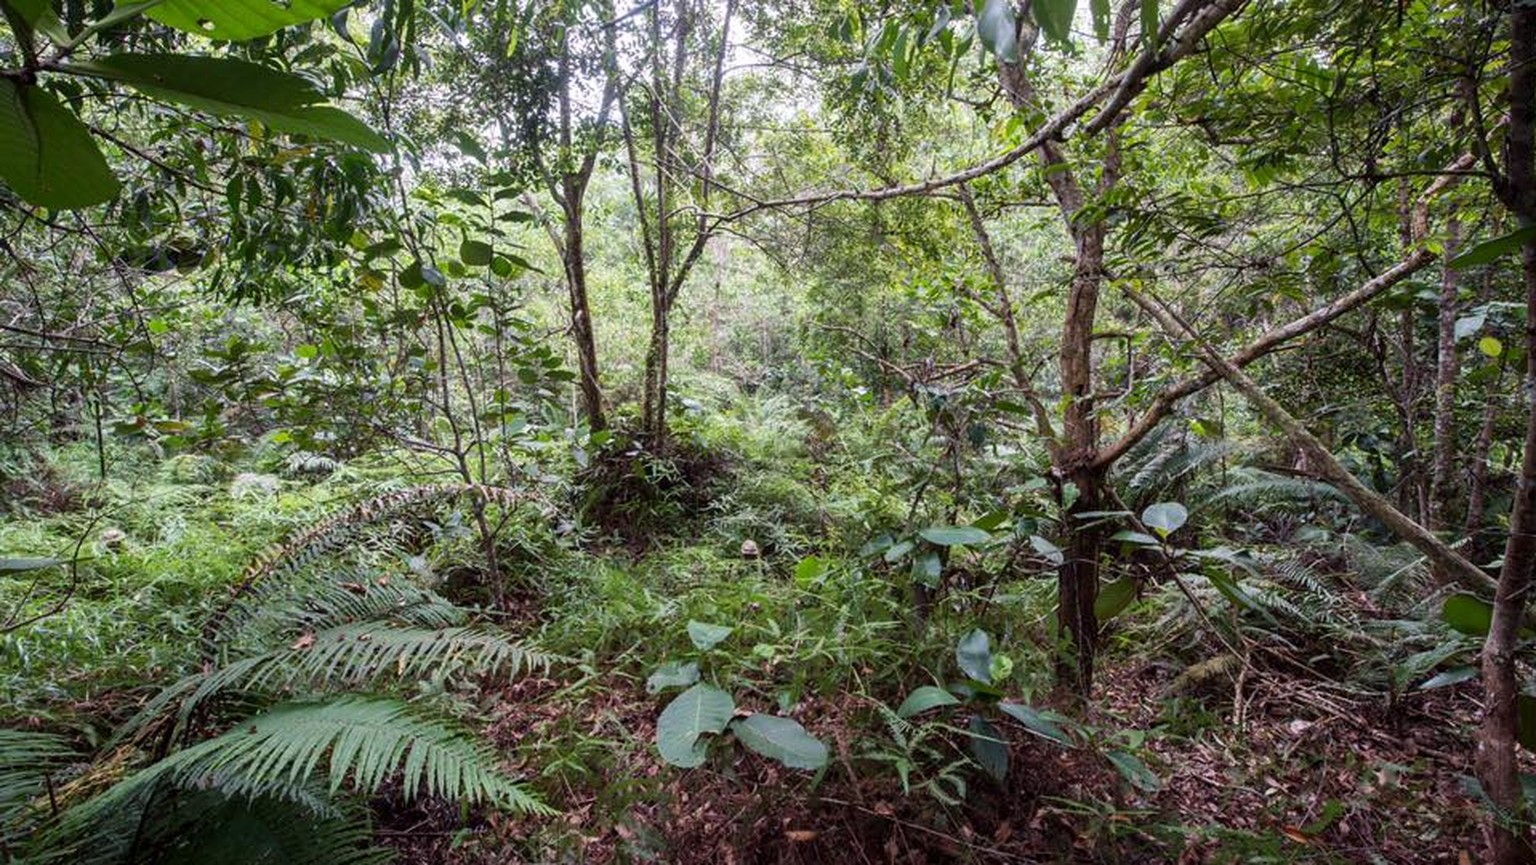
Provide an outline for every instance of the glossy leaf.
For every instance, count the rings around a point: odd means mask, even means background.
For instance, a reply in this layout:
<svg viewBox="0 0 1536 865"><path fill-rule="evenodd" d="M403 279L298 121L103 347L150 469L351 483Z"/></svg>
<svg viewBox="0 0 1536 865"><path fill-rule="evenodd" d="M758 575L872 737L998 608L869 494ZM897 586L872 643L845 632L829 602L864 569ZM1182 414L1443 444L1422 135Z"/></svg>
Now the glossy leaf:
<svg viewBox="0 0 1536 865"><path fill-rule="evenodd" d="M918 532L924 540L939 546L975 545L984 543L991 538L990 534L984 530L971 526L931 526Z"/></svg>
<svg viewBox="0 0 1536 865"><path fill-rule="evenodd" d="M227 57L205 57L163 54L116 54L100 60L74 64L69 68L77 72L121 82L147 95L219 116L236 116L258 121L275 130L331 140L375 151L389 151L390 143L345 111L323 104L325 97L303 78L261 65Z"/></svg>
<svg viewBox="0 0 1536 865"><path fill-rule="evenodd" d="M970 678L986 684L991 684L991 663L992 657L989 638L986 632L980 629L975 629L963 636L957 645L955 657L960 670Z"/></svg>
<svg viewBox="0 0 1536 865"><path fill-rule="evenodd" d="M999 730L984 717L973 714L968 722L970 752L972 756L983 770L996 781L1000 783L1006 779L1009 765L1008 747Z"/></svg>
<svg viewBox="0 0 1536 865"><path fill-rule="evenodd" d="M1144 792L1155 792L1161 788L1161 780L1138 757L1126 751L1111 751L1105 755L1108 760L1130 785Z"/></svg>
<svg viewBox="0 0 1536 865"><path fill-rule="evenodd" d="M1479 671L1475 666L1463 666L1444 671L1427 680L1419 686L1419 690L1431 690L1454 685L1477 678Z"/></svg>
<svg viewBox="0 0 1536 865"><path fill-rule="evenodd" d="M960 701L947 690L934 686L922 686L913 691L895 711L899 717L907 719L939 707L958 705Z"/></svg>
<svg viewBox="0 0 1536 865"><path fill-rule="evenodd" d="M1071 745L1071 738L1055 722L1031 707L1018 703L1003 701L998 704L998 709L1017 721L1032 733L1062 745Z"/></svg>
<svg viewBox="0 0 1536 865"><path fill-rule="evenodd" d="M1485 241L1476 245L1447 262L1448 267L1459 269L1490 263L1505 255L1516 252L1527 243L1536 240L1536 226L1529 226L1499 237Z"/></svg>
<svg viewBox="0 0 1536 865"><path fill-rule="evenodd" d="M490 245L483 242L465 238L460 247L460 258L464 264L471 266L489 266L494 259L494 250Z"/></svg>
<svg viewBox="0 0 1536 865"><path fill-rule="evenodd" d="M656 740L660 755L670 764L683 768L693 768L702 764L707 754L707 741L701 738L706 735L722 733L734 714L735 707L731 696L718 688L700 683L683 692L666 707L658 718Z"/></svg>
<svg viewBox="0 0 1536 865"><path fill-rule="evenodd" d="M736 720L730 725L738 740L749 749L793 769L818 770L827 763L828 753L826 745L808 733L802 725L792 719L763 714L753 714L745 718Z"/></svg>
<svg viewBox="0 0 1536 865"><path fill-rule="evenodd" d="M212 39L236 41L252 39L272 33L284 27L328 17L351 4L352 0L208 0L163 0L150 7L145 14L154 20L189 33Z"/></svg>
<svg viewBox="0 0 1536 865"><path fill-rule="evenodd" d="M1000 61L1008 63L1018 63L1020 59L1017 37L1017 21L1011 0L987 0L977 16L977 32L984 47Z"/></svg>
<svg viewBox="0 0 1536 865"><path fill-rule="evenodd" d="M1031 12L1040 28L1050 40L1058 44L1070 44L1071 27L1076 10L1076 0L1031 0L1030 7Z"/></svg>
<svg viewBox="0 0 1536 865"><path fill-rule="evenodd" d="M1141 520L1144 524L1165 539L1187 523L1188 511L1182 504L1175 502L1161 502L1149 506L1142 513Z"/></svg>
<svg viewBox="0 0 1536 865"><path fill-rule="evenodd" d="M32 204L61 209L79 208L108 201L117 196L120 186L85 125L50 93L35 86L21 85L9 78L0 79L0 176L19 197Z"/></svg>

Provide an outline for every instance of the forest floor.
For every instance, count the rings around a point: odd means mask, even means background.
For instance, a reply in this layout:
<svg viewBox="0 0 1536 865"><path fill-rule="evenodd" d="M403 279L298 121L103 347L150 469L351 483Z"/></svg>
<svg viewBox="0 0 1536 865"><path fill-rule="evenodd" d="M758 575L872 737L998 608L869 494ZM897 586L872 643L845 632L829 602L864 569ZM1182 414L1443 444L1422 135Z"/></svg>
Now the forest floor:
<svg viewBox="0 0 1536 865"><path fill-rule="evenodd" d="M416 810L394 815L392 842L409 863L505 863L505 843L525 847L531 836L553 840L545 861L763 864L774 863L1108 862L1113 863L1473 863L1478 857L1480 806L1461 780L1472 775L1473 688L1445 689L1410 696L1391 709L1302 678L1267 673L1244 683L1240 724L1233 724L1233 679L1226 679L1226 694L1169 702L1170 667L1137 662L1104 670L1097 712L1128 728L1161 730L1146 744L1162 784L1155 793L1128 796L1118 775L1098 757L1025 736L1011 745L1014 771L1006 786L978 786L971 801L958 808L904 792L894 776L854 770L852 739L868 726L858 697L808 702L799 717L811 731L833 745L835 766L820 782L746 753L684 773L665 765L651 748L631 749L605 772L569 786L562 814L533 829L520 822L485 823L473 843L448 830L459 824L457 811ZM631 741L650 742L655 732L656 700L628 676L576 680L530 679L505 687L487 734L510 754L531 741L584 731L625 730Z"/></svg>

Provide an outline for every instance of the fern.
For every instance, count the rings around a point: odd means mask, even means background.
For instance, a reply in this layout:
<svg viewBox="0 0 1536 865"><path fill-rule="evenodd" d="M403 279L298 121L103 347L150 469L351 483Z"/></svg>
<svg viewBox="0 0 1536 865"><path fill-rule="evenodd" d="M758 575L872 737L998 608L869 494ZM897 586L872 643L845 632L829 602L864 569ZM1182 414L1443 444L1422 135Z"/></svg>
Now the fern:
<svg viewBox="0 0 1536 865"><path fill-rule="evenodd" d="M9 847L11 831L24 829L34 816L36 801L46 793L49 776L78 757L62 737L49 734L0 729L0 837Z"/></svg>

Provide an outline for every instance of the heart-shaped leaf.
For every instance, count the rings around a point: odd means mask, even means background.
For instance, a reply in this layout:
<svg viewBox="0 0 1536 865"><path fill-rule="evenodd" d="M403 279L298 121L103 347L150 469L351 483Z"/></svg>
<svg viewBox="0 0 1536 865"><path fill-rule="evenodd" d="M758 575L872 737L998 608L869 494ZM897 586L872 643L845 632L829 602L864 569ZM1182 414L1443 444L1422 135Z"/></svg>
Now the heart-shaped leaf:
<svg viewBox="0 0 1536 865"><path fill-rule="evenodd" d="M1143 512L1141 521L1164 539L1186 524L1188 517L1188 511L1182 504L1175 502L1162 502L1148 506Z"/></svg>
<svg viewBox="0 0 1536 865"><path fill-rule="evenodd" d="M956 648L956 661L961 670L970 678L986 684L991 684L991 656L989 636L982 629L975 629L961 638Z"/></svg>
<svg viewBox="0 0 1536 865"><path fill-rule="evenodd" d="M662 665L647 679L646 688L648 693L655 694L672 687L687 687L699 681L700 675L699 665L695 662L685 663L674 661Z"/></svg>
<svg viewBox="0 0 1536 865"><path fill-rule="evenodd" d="M701 738L706 735L722 733L734 714L735 708L731 695L710 685L699 683L680 694L665 708L658 719L656 741L661 756L670 764L683 768L693 768L702 764L707 754L707 741Z"/></svg>
<svg viewBox="0 0 1536 865"><path fill-rule="evenodd" d="M730 627L710 624L691 620L687 625L687 632L694 646L701 651L707 651L722 642L732 634L734 629Z"/></svg>

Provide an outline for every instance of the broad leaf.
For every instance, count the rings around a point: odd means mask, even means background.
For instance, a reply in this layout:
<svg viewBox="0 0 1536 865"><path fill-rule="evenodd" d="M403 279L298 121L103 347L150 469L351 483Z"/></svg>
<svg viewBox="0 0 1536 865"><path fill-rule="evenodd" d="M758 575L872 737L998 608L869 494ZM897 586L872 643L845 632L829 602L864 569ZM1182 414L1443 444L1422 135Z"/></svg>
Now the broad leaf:
<svg viewBox="0 0 1536 865"><path fill-rule="evenodd" d="M1132 786L1145 792L1154 792L1161 788L1161 781L1138 757L1126 751L1112 751L1105 755L1109 761Z"/></svg>
<svg viewBox="0 0 1536 865"><path fill-rule="evenodd" d="M466 239L461 243L460 252L460 258L464 264L471 266L487 266L491 264L494 258L494 252L491 246L483 242L470 239Z"/></svg>
<svg viewBox="0 0 1536 865"><path fill-rule="evenodd" d="M998 704L998 708L1024 726L1029 732L1063 745L1071 745L1071 739L1057 724L1035 709L1022 704L1004 701Z"/></svg>
<svg viewBox="0 0 1536 865"><path fill-rule="evenodd" d="M1536 226L1529 226L1497 238L1482 242L1447 262L1447 266L1458 269L1490 263L1503 256L1517 251L1527 243L1536 240Z"/></svg>
<svg viewBox="0 0 1536 865"><path fill-rule="evenodd" d="M827 763L828 751L826 745L811 735L797 722L791 719L762 714L755 714L732 722L731 729L744 745L755 752L794 769L817 770Z"/></svg>
<svg viewBox="0 0 1536 865"><path fill-rule="evenodd" d="M687 625L687 632L694 646L701 651L707 651L717 645L730 636L734 629L730 627L710 624L696 621L689 621Z"/></svg>
<svg viewBox="0 0 1536 865"><path fill-rule="evenodd" d="M977 17L977 32L984 47L1002 62L1019 63L1020 57L1017 40L1017 27L1015 13L1011 0L987 0Z"/></svg>
<svg viewBox="0 0 1536 865"><path fill-rule="evenodd" d="M1142 532L1125 530L1118 532L1111 536L1109 540L1143 546L1160 546L1160 542L1157 538Z"/></svg>
<svg viewBox="0 0 1536 865"><path fill-rule="evenodd" d="M704 735L721 733L732 718L735 708L731 695L717 688L700 682L675 698L663 711L658 719L656 739L659 752L668 763L683 768L694 768L703 763L707 753L707 742L700 739Z"/></svg>
<svg viewBox="0 0 1536 865"><path fill-rule="evenodd" d="M1182 504L1175 502L1162 502L1151 505L1144 510L1141 519L1144 524L1165 539L1184 525L1188 517L1188 511Z"/></svg>
<svg viewBox="0 0 1536 865"><path fill-rule="evenodd" d="M1100 622L1105 622L1122 612L1135 600L1137 586L1135 578L1127 577L1115 581L1101 588L1094 604L1095 617Z"/></svg>
<svg viewBox="0 0 1536 865"><path fill-rule="evenodd" d="M930 543L940 546L975 545L984 543L991 538L989 533L981 529L971 526L931 526L920 531L919 535Z"/></svg>
<svg viewBox="0 0 1536 865"><path fill-rule="evenodd" d="M284 27L328 17L351 4L353 0L238 0L163 0L150 8L145 14L157 21L184 31L212 39L237 41L251 39L269 34Z"/></svg>
<svg viewBox="0 0 1536 865"><path fill-rule="evenodd" d="M1071 27L1076 10L1076 0L1031 0L1030 11L1046 36L1053 42L1064 45L1070 43Z"/></svg>
<svg viewBox="0 0 1536 865"><path fill-rule="evenodd" d="M9 78L0 79L0 176L20 198L32 204L59 209L79 208L108 201L116 196L120 187L85 125L50 93L35 86L21 85Z"/></svg>
<svg viewBox="0 0 1536 865"><path fill-rule="evenodd" d="M959 700L946 690L935 686L922 686L913 691L901 704L895 713L904 720L937 708L959 704Z"/></svg>
<svg viewBox="0 0 1536 865"><path fill-rule="evenodd" d="M326 97L301 77L233 58L150 54L117 54L103 59L70 65L71 70L124 83L150 96L221 116L237 116L258 121L275 130L332 140L375 151L389 151L389 142L342 110L322 104Z"/></svg>
<svg viewBox="0 0 1536 865"><path fill-rule="evenodd" d="M975 629L961 638L956 648L956 661L961 670L970 678L986 684L991 684L991 656L989 638L986 632L980 629Z"/></svg>
<svg viewBox="0 0 1536 865"><path fill-rule="evenodd" d="M684 662L672 661L662 665L647 679L646 686L647 693L656 694L671 687L685 687L698 683L700 676L699 665L695 662Z"/></svg>
<svg viewBox="0 0 1536 865"><path fill-rule="evenodd" d="M1442 607L1442 618L1453 630L1473 636L1484 636L1490 631L1492 616L1492 605L1472 595L1463 593L1454 595L1445 600Z"/></svg>
<svg viewBox="0 0 1536 865"><path fill-rule="evenodd" d="M1035 534L1029 538L1032 547L1040 554L1046 558L1054 565L1064 564L1065 556L1062 550L1052 542Z"/></svg>
<svg viewBox="0 0 1536 865"><path fill-rule="evenodd" d="M911 571L912 579L917 583L931 589L938 588L942 574L942 560L937 552L931 549L925 551L913 559Z"/></svg>
<svg viewBox="0 0 1536 865"><path fill-rule="evenodd" d="M1009 762L1008 748L998 729L982 716L973 714L968 722L970 752L981 768L996 781L1000 783L1006 779Z"/></svg>
<svg viewBox="0 0 1536 865"><path fill-rule="evenodd" d="M1111 7L1110 0L1091 0L1091 10L1095 35L1100 42L1106 41L1110 35L1111 15Z"/></svg>

